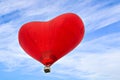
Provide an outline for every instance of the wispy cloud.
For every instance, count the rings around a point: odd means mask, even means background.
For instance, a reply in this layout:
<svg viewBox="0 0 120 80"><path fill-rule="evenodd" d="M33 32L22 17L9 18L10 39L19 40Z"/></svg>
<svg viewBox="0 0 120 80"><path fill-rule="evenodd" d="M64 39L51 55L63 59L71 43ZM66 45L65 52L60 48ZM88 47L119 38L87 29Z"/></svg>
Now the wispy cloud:
<svg viewBox="0 0 120 80"><path fill-rule="evenodd" d="M67 77L70 76L74 77L74 78L79 80L80 79L91 80L96 79L100 80L98 79L107 80L105 79L114 80L120 79L119 74L120 74L118 69L119 69L120 65L119 63L120 59L119 55L120 57L119 51L113 50L113 52L106 52L103 54L86 53L85 53L78 55L76 55L68 56L62 59L61 60L61 61L56 64L55 67L60 65L60 67L54 68L53 68L57 75L62 75L61 77L70 79L70 77ZM68 75L68 76L66 76L64 75ZM67 65L66 63L67 61Z"/></svg>
<svg viewBox="0 0 120 80"><path fill-rule="evenodd" d="M20 0L22 1L14 0L9 0L11 1L7 0L3 0L5 1L1 1L0 4L0 15L3 15L8 13L11 12L18 10L22 10L23 9L28 8L36 3L37 0Z"/></svg>
<svg viewBox="0 0 120 80"><path fill-rule="evenodd" d="M88 23L88 26L91 27L87 29L90 29L92 31L103 27L118 21L120 20L120 14L119 16L120 12L119 9L120 11L120 5L116 5L114 6L109 8L109 7L104 9L100 9L99 11L99 9L95 11L96 12L91 15L87 17L87 21L88 19L90 23Z"/></svg>
<svg viewBox="0 0 120 80"><path fill-rule="evenodd" d="M77 12L80 13L81 14L81 18L82 16L86 26L86 31L89 32L96 30L111 24L120 20L120 14L119 16L120 12L119 9L120 11L120 3L117 4L112 6L109 4L112 4L113 1L105 1L107 2L99 1L98 3L91 5L91 4L95 2L92 1L87 4L83 6L85 7L82 6L83 9L80 9L80 11L78 12L79 9L77 8Z"/></svg>

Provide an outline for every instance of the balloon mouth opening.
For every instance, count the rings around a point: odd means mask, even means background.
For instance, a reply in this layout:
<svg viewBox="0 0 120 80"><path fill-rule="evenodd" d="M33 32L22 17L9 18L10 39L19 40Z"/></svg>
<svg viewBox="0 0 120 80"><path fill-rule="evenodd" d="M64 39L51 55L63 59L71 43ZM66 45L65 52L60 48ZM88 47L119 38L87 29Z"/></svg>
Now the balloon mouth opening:
<svg viewBox="0 0 120 80"><path fill-rule="evenodd" d="M50 73L51 71L50 66L52 65L53 61L52 59L45 59L44 62L45 62L44 66L45 64L44 71L46 73Z"/></svg>
<svg viewBox="0 0 120 80"><path fill-rule="evenodd" d="M45 66L44 69L45 74L46 73L50 73L51 69L50 70L50 66Z"/></svg>

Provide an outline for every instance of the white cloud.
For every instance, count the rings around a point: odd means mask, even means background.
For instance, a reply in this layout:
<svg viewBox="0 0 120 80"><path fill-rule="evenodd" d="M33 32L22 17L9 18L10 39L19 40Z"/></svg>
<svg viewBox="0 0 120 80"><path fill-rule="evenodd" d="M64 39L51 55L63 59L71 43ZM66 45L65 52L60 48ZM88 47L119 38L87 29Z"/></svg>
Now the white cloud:
<svg viewBox="0 0 120 80"><path fill-rule="evenodd" d="M120 4L117 4L113 6L105 7L105 5L107 5L111 3L111 1L103 2L105 3L101 2L99 4L89 5L92 4L92 1L90 2L89 3L84 5L85 6L81 6L77 7L77 11L76 11L82 18L85 24L86 30L86 32L89 32L94 31L101 28L116 22L120 20L120 14L119 16L120 12Z"/></svg>
<svg viewBox="0 0 120 80"><path fill-rule="evenodd" d="M52 68L55 70L53 70L56 74L61 75L66 75L71 76L77 79L79 79L83 78L87 80L102 80L100 79L105 80L116 80L120 79L119 75L120 73L119 66L120 68L120 52L118 48L118 50L114 49L109 51L109 50L104 53L88 53L90 52L86 53L82 53L80 52L76 54L75 53L70 56L67 56L62 59L55 64L55 68ZM66 76L62 76L60 77L64 77ZM58 66L60 67L57 67Z"/></svg>
<svg viewBox="0 0 120 80"><path fill-rule="evenodd" d="M98 53L97 54L91 53L85 53L74 56L74 55L70 57L72 58L67 57L60 61L61 65L62 65L66 68L63 69L59 68L62 73L59 74L65 74L69 75L79 78L83 78L87 79L88 77L88 80L94 80L104 78L101 80L116 80L120 79L119 75L120 70L118 70L120 66L120 51L113 50L112 52L107 52L103 54L101 53L102 54ZM68 65L63 62L66 62L67 60L68 64L72 64L70 65ZM65 73L64 72L65 70Z"/></svg>
<svg viewBox="0 0 120 80"><path fill-rule="evenodd" d="M105 35L99 38L97 38L93 40L82 43L81 45L76 48L77 51L82 50L80 51L87 52L98 52L96 51L104 53L105 51L113 48L118 48L120 45L119 40L120 42L120 36L119 38L120 34L120 33L115 33L113 34Z"/></svg>
<svg viewBox="0 0 120 80"><path fill-rule="evenodd" d="M3 0L5 1L1 1L0 6L0 15L6 14L13 11L18 10L26 9L27 8L31 6L36 5L34 4L38 1L36 0L19 0L21 1L15 0Z"/></svg>

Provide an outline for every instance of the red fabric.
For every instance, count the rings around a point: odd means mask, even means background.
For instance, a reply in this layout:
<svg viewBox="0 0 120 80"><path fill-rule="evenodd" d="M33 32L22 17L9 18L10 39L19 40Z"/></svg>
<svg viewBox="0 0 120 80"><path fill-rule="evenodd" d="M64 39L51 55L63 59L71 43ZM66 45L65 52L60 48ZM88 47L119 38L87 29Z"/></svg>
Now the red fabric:
<svg viewBox="0 0 120 80"><path fill-rule="evenodd" d="M72 50L79 44L83 37L84 33L84 26L82 20L76 14L70 13L65 13L67 14L63 14L47 22L38 22L40 21L31 22L24 24L19 31L19 42L21 46L28 55L29 53L29 55L43 64L47 66L48 65L50 66L56 61Z"/></svg>

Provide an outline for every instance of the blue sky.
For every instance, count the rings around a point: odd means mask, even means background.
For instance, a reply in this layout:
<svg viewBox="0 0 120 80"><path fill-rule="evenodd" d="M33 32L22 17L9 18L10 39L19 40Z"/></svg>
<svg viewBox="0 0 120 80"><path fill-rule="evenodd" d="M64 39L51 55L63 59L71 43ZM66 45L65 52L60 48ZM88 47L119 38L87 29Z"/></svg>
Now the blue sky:
<svg viewBox="0 0 120 80"><path fill-rule="evenodd" d="M0 79L3 80L120 80L120 1L118 0L0 0ZM47 21L59 15L68 12L72 12L77 14L81 17L84 22L85 26L85 30L86 30L84 38L80 45L79 45L71 52L69 54L62 58L54 64L51 68L52 68L52 72L49 74L45 74L43 71L43 65L38 62L27 55L21 48L18 43L18 31L23 24L30 21Z"/></svg>

